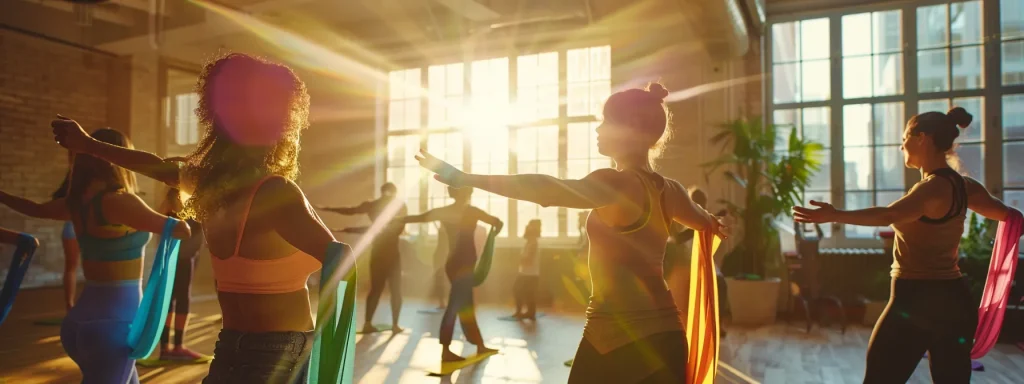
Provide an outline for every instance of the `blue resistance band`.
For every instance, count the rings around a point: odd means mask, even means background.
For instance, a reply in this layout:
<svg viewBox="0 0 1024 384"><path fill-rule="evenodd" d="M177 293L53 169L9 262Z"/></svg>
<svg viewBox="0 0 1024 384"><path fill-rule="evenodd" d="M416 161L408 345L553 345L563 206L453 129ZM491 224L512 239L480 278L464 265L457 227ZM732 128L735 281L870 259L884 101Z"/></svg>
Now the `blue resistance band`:
<svg viewBox="0 0 1024 384"><path fill-rule="evenodd" d="M33 255L37 248L37 244L36 240L33 236L22 233L18 235L17 244L12 259L0 296L0 324L2 324L7 317L13 305L15 298L29 266Z"/></svg>
<svg viewBox="0 0 1024 384"><path fill-rule="evenodd" d="M146 285L141 303L132 322L127 341L132 350L130 357L134 359L143 359L149 356L155 348L164 328L176 270L180 240L173 238L172 233L179 220L170 217L166 222L160 238L151 271Z"/></svg>
<svg viewBox="0 0 1024 384"><path fill-rule="evenodd" d="M357 274L354 265L343 281L339 281L336 287L331 287L332 277L341 265L346 249L343 243L332 242L328 247L323 263L320 282L321 288L319 299L318 318L314 343L311 353L309 373L307 383L316 384L353 384L356 328L355 330L356 312L355 307Z"/></svg>

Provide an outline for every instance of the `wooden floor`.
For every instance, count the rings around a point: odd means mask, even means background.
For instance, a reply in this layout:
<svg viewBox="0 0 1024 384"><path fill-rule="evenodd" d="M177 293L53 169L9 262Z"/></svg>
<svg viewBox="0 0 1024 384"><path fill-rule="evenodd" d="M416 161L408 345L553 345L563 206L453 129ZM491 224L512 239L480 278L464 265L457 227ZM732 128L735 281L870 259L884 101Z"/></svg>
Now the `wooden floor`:
<svg viewBox="0 0 1024 384"><path fill-rule="evenodd" d="M475 366L443 379L425 376L425 370L438 365L439 348L436 331L441 316L417 313L417 309L427 309L426 303L407 303L401 323L409 330L396 336L386 333L357 338L357 373L358 383L565 383L569 370L562 363L572 356L581 334L583 319L579 314L549 314L534 324L501 321L497 318L508 313L509 308L485 307L477 311L481 327L491 346L500 348L502 352ZM814 329L808 334L801 327L779 324L774 326L752 329L729 328L721 350L721 361L729 366L720 370L719 383L744 383L744 376L755 382L772 383L861 383L864 364L864 354L871 329L855 326L842 335L837 329ZM21 294L10 316L0 329L0 383L74 383L80 380L76 366L64 355L59 338L59 327L31 325L33 320L60 315L60 290L30 290ZM1024 352L1011 345L999 345L982 360L988 370L974 374L973 383L1024 383ZM207 294L201 302L193 304L195 314L186 343L201 353L211 354L219 325L216 301ZM197 383L205 376L208 365L192 365L139 370L143 383ZM911 383L930 383L926 360L922 360ZM378 319L387 319L387 300L383 299ZM463 346L457 342L454 346L458 352Z"/></svg>

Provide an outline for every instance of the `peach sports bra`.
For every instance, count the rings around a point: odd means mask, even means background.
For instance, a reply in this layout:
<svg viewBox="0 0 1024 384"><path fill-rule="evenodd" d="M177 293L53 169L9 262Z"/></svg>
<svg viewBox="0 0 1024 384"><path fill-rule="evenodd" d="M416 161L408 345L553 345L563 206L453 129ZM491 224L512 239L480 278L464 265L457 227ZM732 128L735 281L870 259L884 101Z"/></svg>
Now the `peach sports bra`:
<svg viewBox="0 0 1024 384"><path fill-rule="evenodd" d="M223 292L253 294L276 294L293 292L305 289L308 277L313 273L321 269L321 262L312 256L298 250L288 256L272 259L252 259L242 257L238 254L248 216L256 194L265 181L276 176L272 175L263 178L254 187L241 219L233 254L224 260L215 256L211 257L216 283L217 290Z"/></svg>

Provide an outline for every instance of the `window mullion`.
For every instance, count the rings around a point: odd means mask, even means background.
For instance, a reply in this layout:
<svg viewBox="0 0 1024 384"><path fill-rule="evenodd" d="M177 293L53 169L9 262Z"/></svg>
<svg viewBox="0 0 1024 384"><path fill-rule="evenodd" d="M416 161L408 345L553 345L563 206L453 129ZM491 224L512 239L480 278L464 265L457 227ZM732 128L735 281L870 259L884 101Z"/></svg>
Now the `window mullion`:
<svg viewBox="0 0 1024 384"><path fill-rule="evenodd" d="M843 128L842 121L843 117L842 102L843 89L842 46L842 33L841 16L830 16L830 46L832 50L830 57L830 83L831 94L828 105L830 109L830 141L829 145L831 160L831 197L836 206L845 207L845 186L844 173L845 169L843 147ZM833 244L841 239L845 238L841 225L833 224L833 235L832 240Z"/></svg>
<svg viewBox="0 0 1024 384"><path fill-rule="evenodd" d="M567 177L567 103L559 103L558 144L558 177L563 179ZM560 50L558 53L558 84L559 100L567 100L567 50ZM568 232L567 225L567 209L563 207L558 207L557 219L558 223L558 237L566 237Z"/></svg>
<svg viewBox="0 0 1024 384"><path fill-rule="evenodd" d="M468 131L473 128L465 126L467 123L466 114L468 110L469 103L472 97L472 61L468 58L463 61L463 90L461 100L459 107L460 109L459 116L462 116L461 121L456 123L456 125L463 125L457 128L461 134L463 145L463 168L465 172L472 173L472 149L471 136Z"/></svg>
<svg viewBox="0 0 1024 384"><path fill-rule="evenodd" d="M427 90L420 98L420 125L417 131L421 150L427 148L427 137L426 133L429 120L429 98L431 93L429 89L429 67L422 67L420 79L421 81L421 90ZM428 192L427 181L423 178L419 178L420 201L419 202L419 212L426 212L428 208ZM420 224L419 229L420 233L426 233L426 224Z"/></svg>
<svg viewBox="0 0 1024 384"><path fill-rule="evenodd" d="M1001 196L999 190L1003 185L1003 168L1002 107L1001 42L1000 7L996 6L997 2L990 1L988 6L982 6L983 18L982 29L984 57L983 69L984 83L983 114L985 115L982 136L982 163L985 169L982 182L985 186L997 196Z"/></svg>
<svg viewBox="0 0 1024 384"><path fill-rule="evenodd" d="M517 140L517 129L511 126L507 128L508 136L508 173L513 175L518 173ZM511 105L518 105L518 60L516 56L511 56L509 59L509 99ZM512 199L508 199L508 223L505 224L508 229L508 237L514 237L517 235L518 205L518 200Z"/></svg>
<svg viewBox="0 0 1024 384"><path fill-rule="evenodd" d="M904 118L918 114L918 105L920 98L918 90L918 57L916 5L911 4L905 6L903 10L904 19L903 31L905 51L909 53L904 55L905 90L904 92L907 97L904 109L906 114ZM917 171L908 167L904 167L904 192L908 191L910 186L914 185L920 176Z"/></svg>

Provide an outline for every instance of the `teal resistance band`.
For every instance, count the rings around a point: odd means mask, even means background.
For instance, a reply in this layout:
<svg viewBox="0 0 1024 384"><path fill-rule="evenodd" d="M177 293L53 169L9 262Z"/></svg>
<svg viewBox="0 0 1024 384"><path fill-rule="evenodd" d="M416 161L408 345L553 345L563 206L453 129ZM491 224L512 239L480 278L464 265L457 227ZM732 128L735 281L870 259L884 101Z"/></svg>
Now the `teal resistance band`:
<svg viewBox="0 0 1024 384"><path fill-rule="evenodd" d="M491 231L490 231L480 258L474 270L474 280L475 286L481 285L486 279L489 273L492 263L496 238L499 233L499 229L496 227L492 227Z"/></svg>
<svg viewBox="0 0 1024 384"><path fill-rule="evenodd" d="M356 310L355 306L357 273L354 263L343 281L338 281L337 286L332 288L333 277L338 271L346 254L346 245L333 241L328 247L321 271L319 305L315 341L311 352L309 373L307 383L318 384L353 384L356 328L355 330Z"/></svg>
<svg viewBox="0 0 1024 384"><path fill-rule="evenodd" d="M143 359L149 356L155 348L165 325L169 302L171 297L177 262L180 240L173 238L172 233L179 220L169 217L166 222L158 244L157 250L141 303L132 322L128 336L128 345L133 348L130 357L134 359Z"/></svg>
<svg viewBox="0 0 1024 384"><path fill-rule="evenodd" d="M13 305L15 297L24 278L31 261L32 256L37 248L37 242L35 238L27 234L22 233L18 235L17 244L12 259L0 296L0 324L2 324L7 317Z"/></svg>

